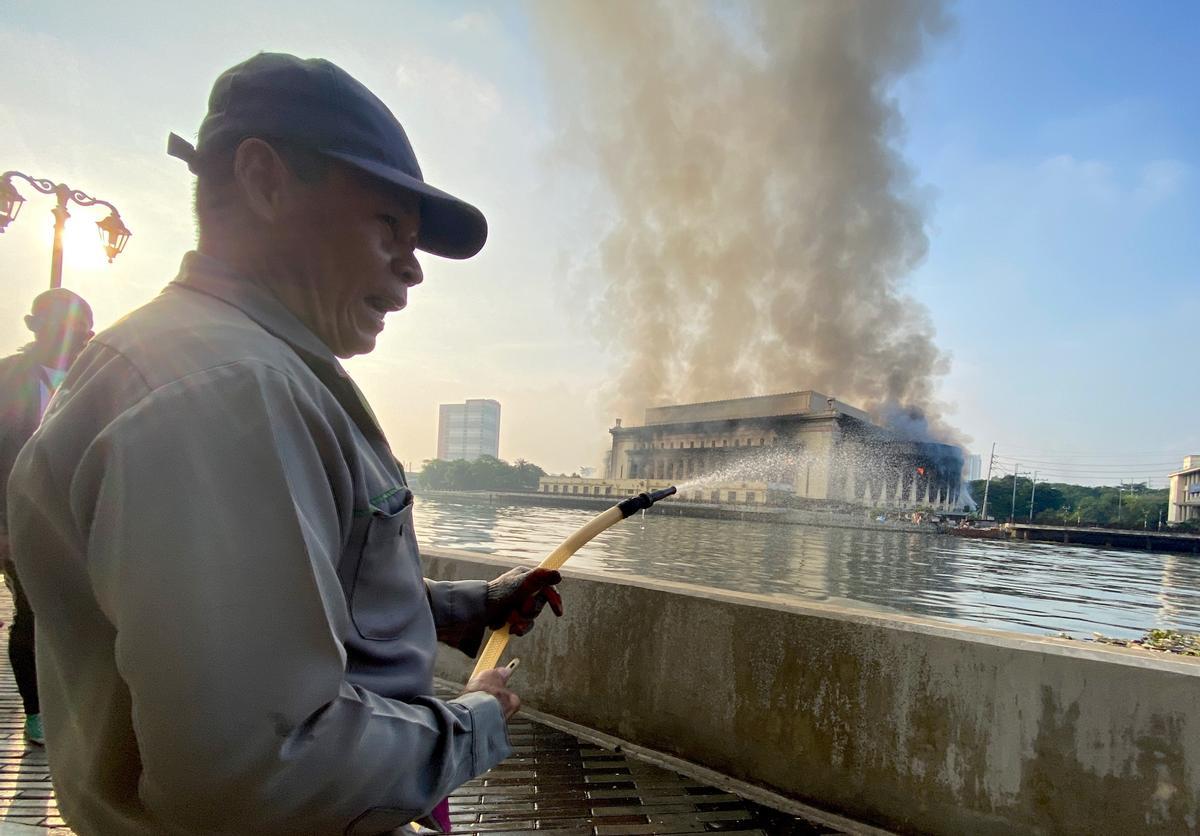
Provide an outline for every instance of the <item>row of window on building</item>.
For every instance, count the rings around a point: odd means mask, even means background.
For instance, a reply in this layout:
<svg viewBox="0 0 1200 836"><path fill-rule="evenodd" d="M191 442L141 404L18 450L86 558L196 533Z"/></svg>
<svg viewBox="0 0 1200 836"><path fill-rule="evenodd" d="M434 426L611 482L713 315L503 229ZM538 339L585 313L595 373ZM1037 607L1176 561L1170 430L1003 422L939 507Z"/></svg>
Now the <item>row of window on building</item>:
<svg viewBox="0 0 1200 836"><path fill-rule="evenodd" d="M712 462L688 459L683 461L665 462L654 460L640 467L636 462L630 466L628 478L650 478L656 480L673 480L684 479L699 475L704 472L716 469ZM766 482L780 482L789 481L783 470L774 470L766 474ZM618 472L618 478L626 479L626 469L623 465Z"/></svg>
<svg viewBox="0 0 1200 836"><path fill-rule="evenodd" d="M758 491L713 490L708 492L700 491L691 491L679 498L695 501L703 501L735 503L762 503L766 495ZM540 492L595 496L614 496L613 486L566 485L544 484L540 488ZM636 491L626 491L624 495L631 496L635 495Z"/></svg>
<svg viewBox="0 0 1200 836"><path fill-rule="evenodd" d="M731 445L729 439L721 439L719 445L715 438L710 444L704 440L700 441L699 448L716 447L766 446L767 439L760 437L755 446L753 438L741 439L733 439ZM681 440L676 448L676 442L644 442L636 449L697 449L695 440L687 442L687 448ZM779 441L773 437L770 445L775 446Z"/></svg>

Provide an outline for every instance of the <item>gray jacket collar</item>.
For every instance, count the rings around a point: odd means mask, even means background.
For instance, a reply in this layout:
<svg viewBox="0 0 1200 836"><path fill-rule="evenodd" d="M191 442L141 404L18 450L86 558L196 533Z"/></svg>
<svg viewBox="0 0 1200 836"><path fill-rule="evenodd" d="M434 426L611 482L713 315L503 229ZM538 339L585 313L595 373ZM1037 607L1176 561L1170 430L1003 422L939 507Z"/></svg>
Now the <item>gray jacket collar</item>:
<svg viewBox="0 0 1200 836"><path fill-rule="evenodd" d="M341 377L347 376L340 363L331 350L267 289L250 276L240 273L220 260L192 250L183 257L179 273L171 284L217 298L239 309L267 331L296 349L306 360L315 359L335 368Z"/></svg>
<svg viewBox="0 0 1200 836"><path fill-rule="evenodd" d="M179 273L168 288L177 287L211 296L239 309L269 333L288 344L330 391L354 420L367 439L387 452L387 458L392 458L379 422L360 391L331 350L266 288L249 276L239 273L218 259L192 250L184 256Z"/></svg>

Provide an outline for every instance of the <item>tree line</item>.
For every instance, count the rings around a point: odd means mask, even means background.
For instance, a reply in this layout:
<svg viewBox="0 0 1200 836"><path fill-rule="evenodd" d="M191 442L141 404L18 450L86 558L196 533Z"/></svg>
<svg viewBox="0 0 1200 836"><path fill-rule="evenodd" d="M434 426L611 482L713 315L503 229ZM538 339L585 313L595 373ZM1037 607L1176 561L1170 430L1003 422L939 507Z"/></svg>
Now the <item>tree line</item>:
<svg viewBox="0 0 1200 836"><path fill-rule="evenodd" d="M1031 478L1017 477L1015 509L1013 499L1013 475L992 480L988 493L987 514L997 520L1006 521L1011 517L1017 522L1029 521L1031 497L1034 522L1063 525L1087 525L1157 529L1161 518L1165 529L1168 505L1168 489L1149 489L1144 482L1121 487L1107 486L1096 487L1038 481L1035 492ZM971 495L981 510L986 480L970 481Z"/></svg>
<svg viewBox="0 0 1200 836"><path fill-rule="evenodd" d="M523 459L518 459L512 464L492 456L485 455L470 461L462 459L450 461L438 459L426 460L420 473L413 474L411 481L414 487L435 490L450 490L537 491L539 478L547 474L542 468Z"/></svg>

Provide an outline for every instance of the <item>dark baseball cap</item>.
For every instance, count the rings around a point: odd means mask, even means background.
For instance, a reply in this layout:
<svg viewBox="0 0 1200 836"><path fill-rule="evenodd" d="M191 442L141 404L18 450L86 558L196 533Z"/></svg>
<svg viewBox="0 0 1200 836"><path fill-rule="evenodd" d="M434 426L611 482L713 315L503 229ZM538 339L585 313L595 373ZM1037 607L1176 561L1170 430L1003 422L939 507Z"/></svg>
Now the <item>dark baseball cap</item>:
<svg viewBox="0 0 1200 836"><path fill-rule="evenodd" d="M425 183L413 149L399 121L379 98L340 67L323 59L303 59L284 53L261 53L223 72L214 84L195 147L174 133L169 136L168 153L187 162L194 174L202 170L206 158L234 147L248 136L280 140L327 156L420 197L421 219L418 249L448 258L465 259L477 254L487 239L487 222L478 208Z"/></svg>

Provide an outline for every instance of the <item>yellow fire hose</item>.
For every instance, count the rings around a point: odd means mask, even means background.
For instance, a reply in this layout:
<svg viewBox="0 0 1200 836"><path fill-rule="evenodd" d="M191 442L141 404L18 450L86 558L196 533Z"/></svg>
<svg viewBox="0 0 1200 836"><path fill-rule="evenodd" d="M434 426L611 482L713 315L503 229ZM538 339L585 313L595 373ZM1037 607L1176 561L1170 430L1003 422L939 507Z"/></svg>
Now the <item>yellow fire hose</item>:
<svg viewBox="0 0 1200 836"><path fill-rule="evenodd" d="M583 546L599 534L621 520L649 507L658 501L676 493L676 487L672 486L657 491L640 493L621 502L598 515L567 538L542 561L538 568L558 569ZM483 671L496 667L510 639L509 627L506 625L491 633L471 675L472 679Z"/></svg>

